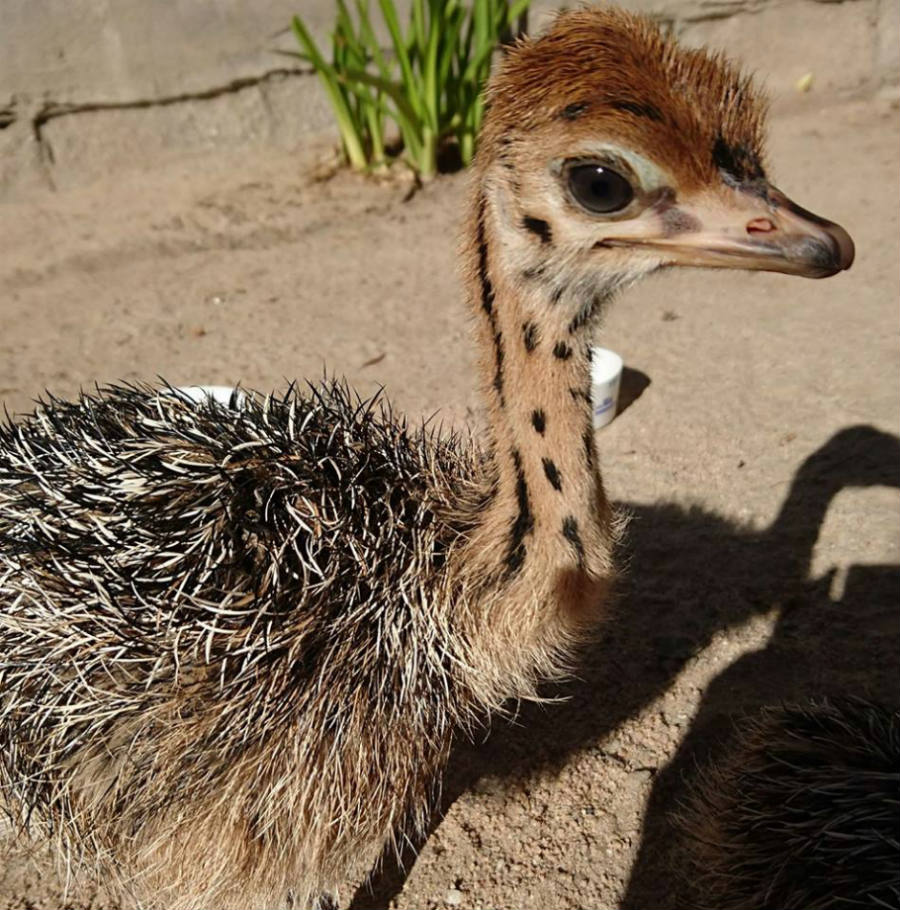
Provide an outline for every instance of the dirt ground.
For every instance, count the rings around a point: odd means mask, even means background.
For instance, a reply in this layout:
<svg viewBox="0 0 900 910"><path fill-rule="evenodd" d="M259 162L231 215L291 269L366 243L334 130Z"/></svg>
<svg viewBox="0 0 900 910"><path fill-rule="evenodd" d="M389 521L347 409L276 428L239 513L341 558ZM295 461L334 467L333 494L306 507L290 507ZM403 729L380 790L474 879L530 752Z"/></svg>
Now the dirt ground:
<svg viewBox="0 0 900 910"><path fill-rule="evenodd" d="M858 258L851 272L820 282L767 274L685 272L656 275L611 308L598 340L622 354L628 367L623 413L597 435L605 482L612 497L632 514L619 611L573 681L553 691L559 702L522 708L514 724L497 724L483 742L461 747L448 772L444 804L434 831L404 873L388 864L367 891L348 881L340 899L355 908L595 908L667 906L672 897L663 852L666 812L695 756L712 747L724 716L756 705L836 692L866 694L896 705L900 658L900 432L898 331L898 104L882 98L826 105L812 96L772 123L771 162L777 184L805 207L843 224L856 239ZM473 381L473 354L453 262L466 176L443 177L404 202L405 188L341 174L324 182L313 179L321 149L298 156L196 159L4 206L0 219L0 398L11 412L24 412L45 389L68 396L96 382L163 377L175 384L234 384L267 390L295 377L320 377L324 369L345 375L364 393L383 385L396 405L413 416L440 413L448 424L481 419ZM9 841L0 857L0 908L109 907L94 881L77 878L67 886L45 855Z"/></svg>

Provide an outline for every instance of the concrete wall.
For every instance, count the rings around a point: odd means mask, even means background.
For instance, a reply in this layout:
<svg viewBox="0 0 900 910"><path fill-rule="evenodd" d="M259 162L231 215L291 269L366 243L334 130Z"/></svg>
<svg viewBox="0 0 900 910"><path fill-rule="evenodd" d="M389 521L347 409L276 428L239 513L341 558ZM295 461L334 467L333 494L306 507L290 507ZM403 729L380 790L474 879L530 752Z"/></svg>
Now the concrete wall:
<svg viewBox="0 0 900 910"><path fill-rule="evenodd" d="M296 60L277 53L296 48L288 26L292 13L300 12L320 39L325 40L335 14L332 0L59 0L0 0L0 197L25 194L37 186L68 186L125 167L136 167L171 157L258 145L290 150L309 137L333 131L328 105L315 77ZM895 90L900 78L900 4L895 0L627 0L623 5L651 13L666 22L687 42L718 45L764 72L775 96L789 100L801 75L813 73L812 91L833 96ZM536 0L531 12L531 27L538 28L558 3Z"/></svg>

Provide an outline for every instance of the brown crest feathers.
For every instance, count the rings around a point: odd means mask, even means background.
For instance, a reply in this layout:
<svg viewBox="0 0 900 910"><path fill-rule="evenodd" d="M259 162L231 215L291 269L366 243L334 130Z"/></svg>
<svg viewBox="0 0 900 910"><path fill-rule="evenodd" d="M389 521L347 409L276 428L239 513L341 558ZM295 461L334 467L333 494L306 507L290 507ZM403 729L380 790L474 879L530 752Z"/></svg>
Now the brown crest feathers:
<svg viewBox="0 0 900 910"><path fill-rule="evenodd" d="M561 13L544 36L521 39L508 53L493 78L488 91L490 106L483 133L483 154L490 157L502 139L508 143L550 123L567 124L577 136L579 130L593 131L601 122L607 132L644 151L678 175L682 186L703 183L720 176L740 182L764 176L764 124L767 102L749 78L721 56L704 50L681 48L650 19L615 9L598 7Z"/></svg>

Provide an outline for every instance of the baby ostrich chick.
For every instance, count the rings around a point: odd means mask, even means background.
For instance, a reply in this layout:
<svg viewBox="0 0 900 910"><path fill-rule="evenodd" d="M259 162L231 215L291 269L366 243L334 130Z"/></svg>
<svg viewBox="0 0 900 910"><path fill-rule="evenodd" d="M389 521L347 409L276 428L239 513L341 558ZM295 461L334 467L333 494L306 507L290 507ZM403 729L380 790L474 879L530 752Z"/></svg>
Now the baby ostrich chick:
<svg viewBox="0 0 900 910"><path fill-rule="evenodd" d="M545 37L521 42L508 53L493 81L472 187L463 269L477 334L490 419L486 446L411 430L382 406L358 403L337 383L229 409L118 386L70 404L52 400L0 435L0 732L3 798L15 822L39 823L116 873L136 903L167 908L305 906L334 888L352 862L371 861L397 831L421 830L453 736L513 699L533 697L539 680L566 673L577 647L601 619L612 579L616 522L598 475L589 391L589 344L594 320L617 289L666 265L761 269L822 278L850 266L854 245L843 230L798 208L768 182L763 163L763 105L748 80L717 56L678 48L646 20L607 8L563 14Z"/></svg>
<svg viewBox="0 0 900 910"><path fill-rule="evenodd" d="M726 910L752 907L761 910L821 910L836 908L900 906L900 712L858 699L844 699L768 708L738 721L727 752L698 777L679 822L685 837L677 872L685 878L687 891L682 906Z"/></svg>

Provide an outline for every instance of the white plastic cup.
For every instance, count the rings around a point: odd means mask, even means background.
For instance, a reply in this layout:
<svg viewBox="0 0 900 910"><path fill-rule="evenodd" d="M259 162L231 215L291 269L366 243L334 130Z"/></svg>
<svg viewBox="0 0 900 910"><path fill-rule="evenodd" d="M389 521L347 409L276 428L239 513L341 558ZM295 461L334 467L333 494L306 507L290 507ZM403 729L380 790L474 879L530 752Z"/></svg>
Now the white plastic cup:
<svg viewBox="0 0 900 910"><path fill-rule="evenodd" d="M246 395L241 389L228 386L205 386L195 385L174 388L173 393L192 403L201 404L209 400L229 408L241 409L246 401Z"/></svg>
<svg viewBox="0 0 900 910"><path fill-rule="evenodd" d="M598 429L610 423L616 417L620 384L623 367L623 359L613 351L600 347L594 347L592 351L591 378L593 418L594 429Z"/></svg>

